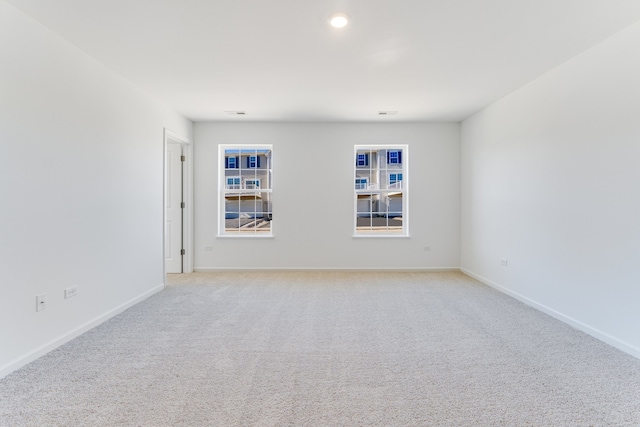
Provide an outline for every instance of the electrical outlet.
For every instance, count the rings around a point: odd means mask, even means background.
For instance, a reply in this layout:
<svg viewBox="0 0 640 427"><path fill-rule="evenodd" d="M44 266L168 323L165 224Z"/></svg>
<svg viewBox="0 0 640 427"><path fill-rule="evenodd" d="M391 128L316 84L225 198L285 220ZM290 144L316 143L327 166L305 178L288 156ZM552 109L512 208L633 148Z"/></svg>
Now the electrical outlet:
<svg viewBox="0 0 640 427"><path fill-rule="evenodd" d="M508 263L507 259L501 259L501 265L505 267L509 266L508 265Z"/></svg>
<svg viewBox="0 0 640 427"><path fill-rule="evenodd" d="M42 311L46 309L46 300L47 294L36 295L36 310L37 312Z"/></svg>
<svg viewBox="0 0 640 427"><path fill-rule="evenodd" d="M204 250L207 251L212 251L213 247L212 245L205 245Z"/></svg>
<svg viewBox="0 0 640 427"><path fill-rule="evenodd" d="M64 298L66 299L71 298L77 296L78 292L78 286L74 286L64 290Z"/></svg>
<svg viewBox="0 0 640 427"><path fill-rule="evenodd" d="M431 246L424 246L423 249L423 251L427 251L427 252L431 251Z"/></svg>

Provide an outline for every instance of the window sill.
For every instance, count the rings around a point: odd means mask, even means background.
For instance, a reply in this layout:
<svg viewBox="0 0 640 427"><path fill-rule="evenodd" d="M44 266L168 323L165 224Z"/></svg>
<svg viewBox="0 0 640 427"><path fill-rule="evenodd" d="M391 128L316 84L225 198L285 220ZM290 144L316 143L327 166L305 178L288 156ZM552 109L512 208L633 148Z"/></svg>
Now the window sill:
<svg viewBox="0 0 640 427"><path fill-rule="evenodd" d="M219 239L272 239L276 236L272 235L218 235L214 238Z"/></svg>
<svg viewBox="0 0 640 427"><path fill-rule="evenodd" d="M373 238L394 239L409 239L412 237L409 235L391 235L379 234L361 235L357 235L353 234L351 238L358 239L362 239L360 238L367 239Z"/></svg>

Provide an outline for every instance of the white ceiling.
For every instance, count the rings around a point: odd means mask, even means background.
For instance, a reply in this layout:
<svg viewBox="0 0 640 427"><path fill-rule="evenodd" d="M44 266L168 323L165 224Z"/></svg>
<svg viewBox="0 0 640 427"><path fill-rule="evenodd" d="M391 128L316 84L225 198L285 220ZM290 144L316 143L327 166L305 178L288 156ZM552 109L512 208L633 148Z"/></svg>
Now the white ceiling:
<svg viewBox="0 0 640 427"><path fill-rule="evenodd" d="M640 19L640 0L80 0L8 0L12 4L161 101L192 120L383 121L459 121ZM333 12L345 12L351 19L350 25L341 31L330 28L326 21ZM247 111L246 117L233 117L224 112L231 110ZM395 116L379 117L379 110L399 111Z"/></svg>

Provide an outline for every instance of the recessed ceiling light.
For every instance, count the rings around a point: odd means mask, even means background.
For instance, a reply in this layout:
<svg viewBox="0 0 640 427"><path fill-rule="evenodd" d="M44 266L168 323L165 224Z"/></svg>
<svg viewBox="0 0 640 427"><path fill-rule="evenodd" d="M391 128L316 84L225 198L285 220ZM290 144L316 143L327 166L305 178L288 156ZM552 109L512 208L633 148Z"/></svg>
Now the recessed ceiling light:
<svg viewBox="0 0 640 427"><path fill-rule="evenodd" d="M332 27L337 28L344 28L348 23L348 17L346 14L342 13L338 13L331 15L329 18L329 23Z"/></svg>

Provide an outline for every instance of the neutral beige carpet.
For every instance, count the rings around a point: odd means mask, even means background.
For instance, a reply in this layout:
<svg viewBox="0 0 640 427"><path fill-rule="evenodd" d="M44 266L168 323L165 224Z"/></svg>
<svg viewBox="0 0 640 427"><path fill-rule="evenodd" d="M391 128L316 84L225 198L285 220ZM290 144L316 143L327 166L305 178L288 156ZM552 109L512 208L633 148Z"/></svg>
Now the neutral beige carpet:
<svg viewBox="0 0 640 427"><path fill-rule="evenodd" d="M0 381L0 426L537 426L640 426L640 361L458 273L404 273L272 272L174 275L169 288Z"/></svg>

